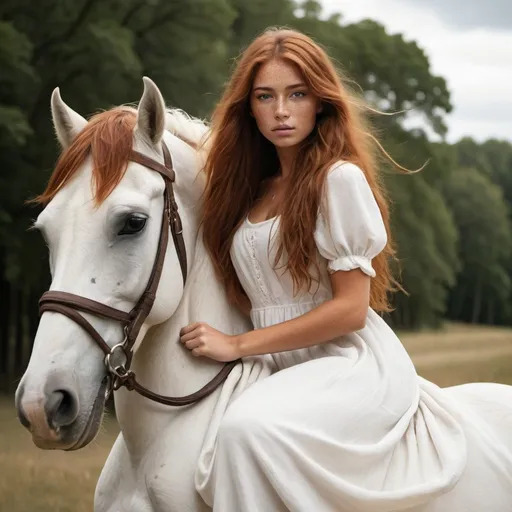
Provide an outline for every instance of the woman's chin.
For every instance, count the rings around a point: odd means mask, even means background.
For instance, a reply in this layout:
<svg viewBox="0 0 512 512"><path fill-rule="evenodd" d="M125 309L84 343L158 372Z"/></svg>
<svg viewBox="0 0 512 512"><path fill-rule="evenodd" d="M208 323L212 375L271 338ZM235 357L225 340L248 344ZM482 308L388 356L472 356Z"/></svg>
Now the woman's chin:
<svg viewBox="0 0 512 512"><path fill-rule="evenodd" d="M277 149L278 148L291 148L299 145L301 141L298 137L290 136L288 137L284 137L275 139L271 141Z"/></svg>

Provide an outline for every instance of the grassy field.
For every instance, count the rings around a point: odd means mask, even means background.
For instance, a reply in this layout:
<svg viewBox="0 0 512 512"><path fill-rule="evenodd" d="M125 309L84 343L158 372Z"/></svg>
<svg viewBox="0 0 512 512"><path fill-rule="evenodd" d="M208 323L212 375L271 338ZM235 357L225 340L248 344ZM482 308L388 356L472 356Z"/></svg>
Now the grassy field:
<svg viewBox="0 0 512 512"><path fill-rule="evenodd" d="M113 419L107 420L102 431L93 444L78 452L48 452L39 450L32 445L29 435L17 421L11 401L3 398L0 402L0 512L91 512L95 486L101 468L115 437L116 425Z"/></svg>
<svg viewBox="0 0 512 512"><path fill-rule="evenodd" d="M17 422L11 399L0 399L0 512L91 512L96 480L116 433L115 421L111 418L106 421L103 430L94 444L77 453L43 452L32 446L29 436ZM400 335L420 374L442 386L475 381L491 381L512 384L512 330L451 325L440 331L409 334L405 333Z"/></svg>

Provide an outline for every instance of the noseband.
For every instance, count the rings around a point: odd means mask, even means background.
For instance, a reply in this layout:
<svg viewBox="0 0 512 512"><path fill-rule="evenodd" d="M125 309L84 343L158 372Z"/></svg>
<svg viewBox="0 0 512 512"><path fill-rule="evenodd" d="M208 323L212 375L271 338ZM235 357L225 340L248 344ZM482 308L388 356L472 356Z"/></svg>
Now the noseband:
<svg viewBox="0 0 512 512"><path fill-rule="evenodd" d="M106 396L124 386L129 390L134 390L141 395L156 402L171 406L183 406L195 403L212 393L218 386L222 384L239 360L225 364L221 370L214 378L198 391L186 396L178 397L165 396L151 391L137 382L134 372L130 369L133 357L133 348L140 330L153 306L162 272L168 241L168 233L170 228L182 272L184 286L187 278L187 260L181 221L174 195L173 186L176 177L168 147L162 143L164 165L132 149L130 160L159 173L165 181L164 198L164 205L160 235L154 264L145 290L133 309L129 312L125 312L84 297L70 293L58 291L48 291L43 294L39 302L41 316L46 311L59 313L71 319L88 333L105 354L105 364L110 382L107 387ZM123 326L124 340L111 348L104 339L80 311L120 322Z"/></svg>

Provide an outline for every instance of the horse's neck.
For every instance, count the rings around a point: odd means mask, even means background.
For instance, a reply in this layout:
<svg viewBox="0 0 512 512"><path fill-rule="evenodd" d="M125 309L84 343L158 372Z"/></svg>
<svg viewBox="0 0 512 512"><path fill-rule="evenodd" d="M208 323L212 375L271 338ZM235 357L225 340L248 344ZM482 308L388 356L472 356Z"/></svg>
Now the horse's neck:
<svg viewBox="0 0 512 512"><path fill-rule="evenodd" d="M227 334L239 333L249 328L247 321L236 309L228 303L225 291L215 275L212 262L205 249L201 236L197 237L194 260L189 275L182 299L176 311L168 321L149 331L141 347L146 347L152 354L150 358L152 363L156 355L165 362L165 367L169 369L169 374L166 378L167 384L182 392L190 392L195 391L217 372L221 365L210 360L200 359L191 356L190 352L179 343L181 328L194 322L204 322Z"/></svg>
<svg viewBox="0 0 512 512"><path fill-rule="evenodd" d="M208 255L202 242L202 236L197 237L194 257L182 299L176 311L169 320L150 329L147 333L135 357L133 368L140 383L150 389L163 395L182 396L197 391L211 380L222 368L223 364L206 358L195 358L180 342L180 331L182 327L198 321L205 322L227 334L238 333L248 330L250 326L249 321L228 303L224 289L215 276L212 262ZM128 429L124 436L136 440L139 447L141 436L149 440L149 429L159 429L167 424L174 414L179 414L180 409L171 409L172 415L163 407L156 407L145 399L137 397L131 393L120 396L118 414L123 430ZM135 408L139 419L136 425L131 419ZM151 414L151 418L143 417Z"/></svg>
<svg viewBox="0 0 512 512"><path fill-rule="evenodd" d="M177 192L185 210L182 214L184 225L184 232L197 234L189 238L187 245L190 269L182 298L175 312L169 320L149 330L144 338L136 358L137 364L154 386L165 394L186 394L196 391L214 377L223 365L211 360L195 358L180 342L180 328L196 322L204 322L227 334L236 333L249 329L251 323L238 311L228 303L225 291L214 272L213 264L204 246L202 232L197 233L198 225L198 213L197 208L200 203L205 179L202 173L197 173L197 154L181 141L167 134L167 143L172 146L174 162L178 177L177 182ZM204 132L204 125L196 129ZM191 133L190 137L199 137L198 134Z"/></svg>
<svg viewBox="0 0 512 512"><path fill-rule="evenodd" d="M233 306L228 302L225 290L215 273L212 261L207 252L200 232L196 245L196 255L189 282L177 312L182 314L187 321L191 322L200 321L205 322L227 334L232 334L241 332L248 329L248 320Z"/></svg>

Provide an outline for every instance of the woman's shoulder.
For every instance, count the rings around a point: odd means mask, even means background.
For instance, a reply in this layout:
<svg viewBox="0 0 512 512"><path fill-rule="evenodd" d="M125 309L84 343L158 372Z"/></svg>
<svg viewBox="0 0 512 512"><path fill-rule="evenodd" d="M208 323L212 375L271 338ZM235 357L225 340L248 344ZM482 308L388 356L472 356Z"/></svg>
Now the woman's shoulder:
<svg viewBox="0 0 512 512"><path fill-rule="evenodd" d="M364 173L362 169L356 164L347 160L338 160L330 165L327 171L327 177L329 178L338 176L341 177L346 177L348 178L362 176L364 177Z"/></svg>
<svg viewBox="0 0 512 512"><path fill-rule="evenodd" d="M367 181L364 173L360 167L354 163L346 160L338 160L330 166L327 172L325 180L328 187L335 186L335 187L350 184L356 185L359 184L363 184Z"/></svg>

